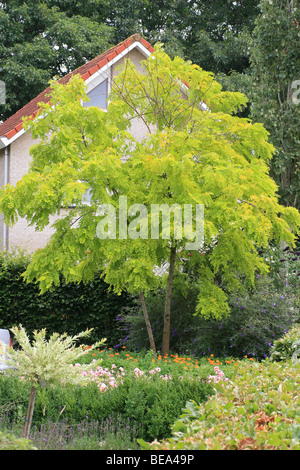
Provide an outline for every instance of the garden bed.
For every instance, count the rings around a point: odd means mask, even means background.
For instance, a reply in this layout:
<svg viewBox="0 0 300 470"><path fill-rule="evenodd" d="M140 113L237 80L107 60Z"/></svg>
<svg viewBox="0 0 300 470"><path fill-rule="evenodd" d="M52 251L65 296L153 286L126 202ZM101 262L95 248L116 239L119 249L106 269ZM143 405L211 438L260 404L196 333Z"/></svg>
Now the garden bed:
<svg viewBox="0 0 300 470"><path fill-rule="evenodd" d="M39 449L83 450L94 449L100 450L177 449L219 449L223 450L248 449L299 449L299 365L287 360L281 363L257 362L252 359L216 358L212 356L200 359L175 355L165 356L153 356L150 352L138 354L129 352L125 349L118 350L107 349L92 352L81 360L85 362L102 359L101 365L90 372L88 385L45 388L38 391L29 445ZM29 393L29 385L16 378L1 376L0 381L0 392L1 430L7 429L15 436L20 436ZM11 439L0 438L0 447L18 445ZM26 447L23 439L19 445ZM75 367L82 366L79 361Z"/></svg>

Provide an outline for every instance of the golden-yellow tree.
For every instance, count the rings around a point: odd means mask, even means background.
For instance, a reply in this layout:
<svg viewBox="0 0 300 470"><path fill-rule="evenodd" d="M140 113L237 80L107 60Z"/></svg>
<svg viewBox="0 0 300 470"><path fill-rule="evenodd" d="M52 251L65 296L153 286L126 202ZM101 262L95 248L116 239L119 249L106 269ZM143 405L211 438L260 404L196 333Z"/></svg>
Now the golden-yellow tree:
<svg viewBox="0 0 300 470"><path fill-rule="evenodd" d="M4 213L6 223L14 223L19 215L41 230L48 224L50 215L61 215L54 224L54 233L45 248L36 252L25 274L27 281L37 280L43 292L60 282L60 274L69 282L89 281L101 270L104 280L118 292L125 290L140 294L148 329L151 348L156 351L143 294L165 284L166 290L163 339L160 351L169 354L171 302L174 275L178 273L185 281L186 263L192 263L199 292L196 313L208 318L220 318L229 314L226 293L217 281L221 276L223 285L228 290L237 288L242 280L253 285L256 272L265 272L267 268L257 251L273 240L293 245L300 226L300 214L295 208L281 206L278 202L277 187L269 175L269 164L275 149L268 141L268 133L262 125L237 116L237 111L247 104L247 98L240 93L224 92L212 74L178 57L173 60L158 45L154 53L142 62L143 72L139 70L128 60L114 81L107 113L95 107L82 107L82 99L86 99L84 82L76 75L66 87L53 81L51 104L42 105L39 119L29 121L27 125L39 142L31 148L32 162L30 170L15 187L7 186L0 194L0 211ZM178 219L174 212L170 217L169 234L160 223L155 237L151 231L153 207L204 207L203 244L191 246L192 239L196 240L202 226L198 225L197 211L193 209L189 226ZM137 119L145 125L146 135L141 141L136 141L129 132L131 122ZM125 201L128 209L125 234L120 215L120 200ZM106 237L97 236L98 225L107 225ZM90 204L84 203L84 194L90 190ZM160 266L166 266L164 275L157 275ZM71 207L66 215L61 214L61 207ZM112 209L115 220L108 218L108 207Z"/></svg>

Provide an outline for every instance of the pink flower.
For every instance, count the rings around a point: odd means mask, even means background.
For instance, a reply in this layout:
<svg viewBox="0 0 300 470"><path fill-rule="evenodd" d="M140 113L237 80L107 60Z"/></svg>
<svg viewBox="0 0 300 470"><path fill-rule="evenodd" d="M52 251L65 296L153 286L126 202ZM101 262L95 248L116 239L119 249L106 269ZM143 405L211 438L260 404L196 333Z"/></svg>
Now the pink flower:
<svg viewBox="0 0 300 470"><path fill-rule="evenodd" d="M139 377L145 373L138 368L135 368L134 370L134 374L135 373L137 377Z"/></svg>
<svg viewBox="0 0 300 470"><path fill-rule="evenodd" d="M106 384L102 383L99 385L99 389L101 392L107 390L108 388Z"/></svg>

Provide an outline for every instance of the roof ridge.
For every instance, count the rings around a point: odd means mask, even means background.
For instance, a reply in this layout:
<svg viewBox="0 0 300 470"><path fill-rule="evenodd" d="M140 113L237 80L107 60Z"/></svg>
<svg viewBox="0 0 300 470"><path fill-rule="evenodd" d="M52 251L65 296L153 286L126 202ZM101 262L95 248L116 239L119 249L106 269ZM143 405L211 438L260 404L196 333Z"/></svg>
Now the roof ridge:
<svg viewBox="0 0 300 470"><path fill-rule="evenodd" d="M89 61L80 66L62 77L59 78L58 82L65 84L69 81L72 76L79 73L84 81L91 76L128 48L128 47L135 42L139 42L151 52L155 51L154 50L150 43L143 38L139 33L135 33L128 38L118 43ZM42 101L47 103L51 98L46 94L52 89L49 85L45 90L40 93L34 98L22 107L0 125L0 138L5 137L9 140L23 128L23 122L22 118L26 116L30 117L34 117L37 113L39 109L38 103Z"/></svg>

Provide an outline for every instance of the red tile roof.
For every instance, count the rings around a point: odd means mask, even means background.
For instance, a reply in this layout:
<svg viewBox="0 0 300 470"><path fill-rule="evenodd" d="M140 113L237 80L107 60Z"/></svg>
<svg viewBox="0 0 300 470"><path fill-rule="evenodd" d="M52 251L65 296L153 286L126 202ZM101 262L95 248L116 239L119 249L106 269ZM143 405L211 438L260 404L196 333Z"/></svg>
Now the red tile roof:
<svg viewBox="0 0 300 470"><path fill-rule="evenodd" d="M111 48L85 64L60 79L59 78L59 83L66 84L74 74L81 74L84 81L125 50L132 44L135 42L139 42L152 53L154 51L153 47L139 34L134 34L124 41ZM9 140L22 129L23 125L22 118L25 117L30 116L34 117L37 113L39 108L38 103L41 102L48 102L51 98L46 96L50 91L50 86L42 92L0 125L0 137L5 137Z"/></svg>

